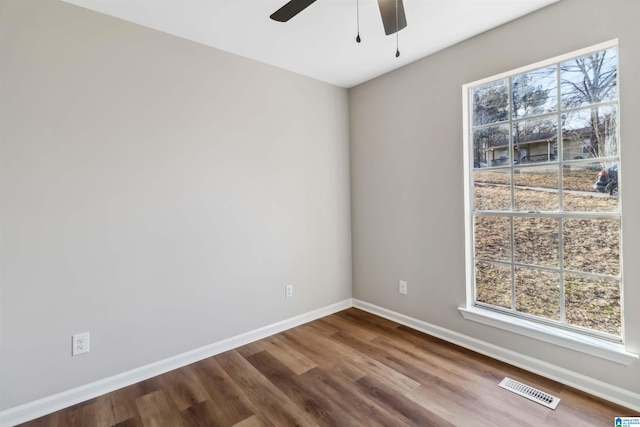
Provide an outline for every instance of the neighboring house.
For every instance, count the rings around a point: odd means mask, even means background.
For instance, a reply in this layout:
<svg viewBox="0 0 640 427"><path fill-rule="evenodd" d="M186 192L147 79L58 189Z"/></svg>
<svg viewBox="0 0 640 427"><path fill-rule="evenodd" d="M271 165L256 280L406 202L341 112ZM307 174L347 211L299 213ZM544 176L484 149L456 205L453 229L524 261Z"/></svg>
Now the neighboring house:
<svg viewBox="0 0 640 427"><path fill-rule="evenodd" d="M514 138L513 150L514 150L513 158L518 164L554 161L558 158L558 152L557 131L552 131L535 133L528 135L521 135ZM563 160L577 160L601 157L593 154L591 147L592 127L585 127L567 132L563 140L563 149L564 155ZM486 149L484 159L474 160L479 164L484 163L488 166L501 166L508 163L508 142L504 141ZM605 126L599 126L599 133L603 133Z"/></svg>

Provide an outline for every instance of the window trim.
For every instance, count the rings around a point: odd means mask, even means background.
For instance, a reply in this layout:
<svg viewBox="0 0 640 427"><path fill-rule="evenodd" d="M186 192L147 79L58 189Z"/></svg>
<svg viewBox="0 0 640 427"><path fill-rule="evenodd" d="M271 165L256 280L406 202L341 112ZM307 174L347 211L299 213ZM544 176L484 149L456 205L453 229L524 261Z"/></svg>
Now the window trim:
<svg viewBox="0 0 640 427"><path fill-rule="evenodd" d="M458 308L465 319L491 326L549 343L611 361L624 365L629 365L640 358L637 354L626 351L624 344L612 342L584 334L574 332L542 323L534 322L521 318L477 307L471 306Z"/></svg>
<svg viewBox="0 0 640 427"><path fill-rule="evenodd" d="M638 355L626 351L624 343L625 328L624 311L621 313L623 326L620 337L623 342L615 342L567 330L563 328L536 322L484 308L475 305L474 276L474 263L473 208L472 204L473 184L470 135L471 127L470 119L472 115L470 101L470 89L499 80L504 79L536 69L555 64L577 57L618 46L618 38L512 70L495 75L463 85L462 89L463 125L464 184L465 204L465 242L466 306L458 308L464 318L554 344L623 364L629 364L638 359Z"/></svg>

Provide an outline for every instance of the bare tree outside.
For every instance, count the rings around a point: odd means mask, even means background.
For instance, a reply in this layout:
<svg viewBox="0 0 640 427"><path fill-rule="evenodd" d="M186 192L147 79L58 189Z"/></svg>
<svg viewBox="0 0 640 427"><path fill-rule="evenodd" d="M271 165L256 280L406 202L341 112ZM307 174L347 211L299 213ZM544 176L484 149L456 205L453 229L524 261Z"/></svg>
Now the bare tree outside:
<svg viewBox="0 0 640 427"><path fill-rule="evenodd" d="M589 156L594 158L601 157L609 157L617 155L617 144L609 137L616 134L611 131L617 127L617 113L609 111L602 112L599 104L617 99L617 48L612 48L565 62L560 65L562 104L563 110L574 109L581 107L588 107L588 124L590 128L589 141L590 139Z"/></svg>

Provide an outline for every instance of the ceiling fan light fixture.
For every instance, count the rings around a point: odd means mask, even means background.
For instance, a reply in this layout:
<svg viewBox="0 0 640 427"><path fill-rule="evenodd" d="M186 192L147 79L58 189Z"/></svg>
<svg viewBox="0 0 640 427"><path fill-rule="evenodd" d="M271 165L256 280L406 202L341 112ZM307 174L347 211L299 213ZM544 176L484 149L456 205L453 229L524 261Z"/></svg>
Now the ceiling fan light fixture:
<svg viewBox="0 0 640 427"><path fill-rule="evenodd" d="M286 22L308 7L317 0L291 0L284 5L270 16L271 19L280 22Z"/></svg>
<svg viewBox="0 0 640 427"><path fill-rule="evenodd" d="M390 35L406 27L407 25L406 17L403 2L402 0L378 0L378 4L386 35Z"/></svg>
<svg viewBox="0 0 640 427"><path fill-rule="evenodd" d="M386 35L396 33L396 57L400 56L398 44L398 35L399 31L407 26L406 17L402 0L377 0ZM317 0L290 0L270 16L270 19L281 22L286 22L301 12ZM356 0L357 35L355 40L358 43L362 42L359 31L359 0Z"/></svg>
<svg viewBox="0 0 640 427"><path fill-rule="evenodd" d="M395 0L396 6L395 4L396 31L396 52L395 56L397 59L400 55L399 48L399 30L398 25L399 27L398 20L398 0Z"/></svg>
<svg viewBox="0 0 640 427"><path fill-rule="evenodd" d="M360 44L361 40L359 32L359 0L356 0L356 4L357 26L357 33L356 42Z"/></svg>

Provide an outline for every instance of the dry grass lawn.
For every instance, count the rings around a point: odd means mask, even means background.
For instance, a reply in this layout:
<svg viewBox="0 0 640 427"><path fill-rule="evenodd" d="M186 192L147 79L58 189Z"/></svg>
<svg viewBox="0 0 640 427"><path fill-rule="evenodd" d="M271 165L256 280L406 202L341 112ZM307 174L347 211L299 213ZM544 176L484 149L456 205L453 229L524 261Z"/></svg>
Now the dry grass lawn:
<svg viewBox="0 0 640 427"><path fill-rule="evenodd" d="M513 218L514 243L513 254L515 262L529 265L515 267L515 309L520 312L561 322L561 300L564 296L565 323L617 335L621 334L620 295L620 282L614 276L620 276L620 230L618 221L603 219L565 219L562 223L563 248L562 261L566 270L593 273L614 277L597 277L578 274L564 274L564 286L560 288L560 276L558 272L528 266L557 268L560 261L559 245L560 221L554 218ZM557 190L559 172L545 167L514 174L515 193L514 198L516 209L520 211L550 210L558 211L561 203L563 211L602 212L613 212L618 210L618 199L605 194L595 193L592 187L598 172L584 168L563 170L563 186L564 190L562 203ZM511 227L509 217L476 217L475 230L476 256L486 260L509 261L511 256ZM479 261L476 265L477 300L500 307L512 309L511 270L509 265ZM475 171L475 207L482 210L510 210L512 196L509 187L510 176L502 171ZM564 295L559 294L564 288Z"/></svg>

